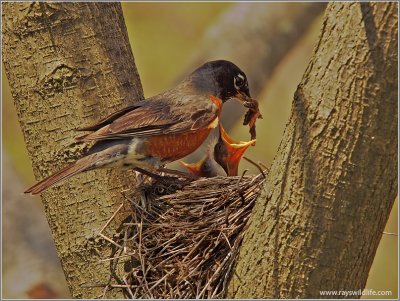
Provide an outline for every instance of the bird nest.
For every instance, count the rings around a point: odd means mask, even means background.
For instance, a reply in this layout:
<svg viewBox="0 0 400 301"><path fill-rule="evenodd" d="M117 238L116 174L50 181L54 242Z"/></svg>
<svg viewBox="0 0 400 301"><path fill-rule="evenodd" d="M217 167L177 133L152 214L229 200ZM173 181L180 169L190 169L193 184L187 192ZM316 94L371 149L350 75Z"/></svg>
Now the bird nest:
<svg viewBox="0 0 400 301"><path fill-rule="evenodd" d="M111 264L111 271L118 284L106 286L105 290L117 287L122 288L126 298L175 298L224 298L243 237L247 222L254 204L262 189L264 180L264 174L254 176L202 178L191 182L176 179L159 182L143 182L137 189L127 192L126 197L131 207L131 215L123 221L119 234L114 236L112 242L115 250ZM130 259L124 263L123 275L117 275L116 268L119 260L124 257ZM126 249L135 250L129 254Z"/></svg>

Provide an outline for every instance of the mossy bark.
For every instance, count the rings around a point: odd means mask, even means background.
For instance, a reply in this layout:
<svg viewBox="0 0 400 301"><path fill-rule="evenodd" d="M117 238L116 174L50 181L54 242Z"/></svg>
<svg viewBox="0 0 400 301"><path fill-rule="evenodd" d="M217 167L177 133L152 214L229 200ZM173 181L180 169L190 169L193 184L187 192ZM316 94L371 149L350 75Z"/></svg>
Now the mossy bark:
<svg viewBox="0 0 400 301"><path fill-rule="evenodd" d="M397 192L397 104L398 78L397 74L398 56L398 3L332 3L328 5L320 37L313 56L295 94L291 116L277 155L271 167L263 194L256 203L231 282L228 297L235 298L322 298L320 290L357 290L365 287L369 271Z"/></svg>
<svg viewBox="0 0 400 301"><path fill-rule="evenodd" d="M143 97L142 88L129 43L120 3L18 3L3 3L3 61L36 179L42 179L77 159L85 149L83 145L74 143L75 129L95 123L98 119ZM41 195L57 250L73 297L78 298L92 298L103 295L103 288L85 288L80 285L106 283L110 276L109 262L100 263L99 259L108 257L111 253L109 243L97 237L98 231L123 201L122 190L131 187L135 180L131 172L103 170L88 172L70 179L64 184L51 189ZM109 226L110 233L115 233L116 222ZM120 293L110 293L106 297L121 297ZM123 217L116 216L117 221Z"/></svg>

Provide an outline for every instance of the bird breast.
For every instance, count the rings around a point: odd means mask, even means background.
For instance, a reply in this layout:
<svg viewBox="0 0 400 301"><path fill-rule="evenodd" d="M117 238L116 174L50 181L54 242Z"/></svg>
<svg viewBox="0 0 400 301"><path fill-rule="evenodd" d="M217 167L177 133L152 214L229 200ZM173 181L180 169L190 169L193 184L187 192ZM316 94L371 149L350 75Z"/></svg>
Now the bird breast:
<svg viewBox="0 0 400 301"><path fill-rule="evenodd" d="M146 142L145 150L148 155L151 156L160 158L161 161L166 162L171 162L182 158L195 151L205 140L213 127L209 126L204 128L194 131L184 133L154 136L152 137Z"/></svg>

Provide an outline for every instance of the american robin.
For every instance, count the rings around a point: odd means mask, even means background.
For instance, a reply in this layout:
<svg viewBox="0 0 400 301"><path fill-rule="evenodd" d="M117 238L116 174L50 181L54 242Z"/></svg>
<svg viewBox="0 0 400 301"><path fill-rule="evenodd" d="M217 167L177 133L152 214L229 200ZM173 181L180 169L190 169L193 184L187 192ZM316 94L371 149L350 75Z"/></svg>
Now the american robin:
<svg viewBox="0 0 400 301"><path fill-rule="evenodd" d="M220 123L219 126L219 137L217 141L211 142L204 157L199 161L195 163L186 163L180 160L179 162L188 169L190 173L198 177L214 177L218 175L218 170L217 163L223 168L228 176L234 176L238 175L238 166L243 155L250 145L254 145L256 141L255 139L248 142L235 141L232 137L229 136Z"/></svg>
<svg viewBox="0 0 400 301"><path fill-rule="evenodd" d="M137 102L107 117L95 125L80 129L91 133L78 137L77 141L95 141L95 143L84 157L38 183L25 191L25 193L38 194L53 185L72 176L82 172L99 168L120 167L130 168L143 172L147 170L157 171L165 164L179 159L191 153L199 147L213 128L217 127L223 103L230 99L236 98L242 102L246 107L250 107L254 101L250 96L246 75L234 63L224 60L219 60L206 63L197 69L174 88L148 99Z"/></svg>
<svg viewBox="0 0 400 301"><path fill-rule="evenodd" d="M214 148L214 158L217 163L222 166L228 176L237 176L239 164L242 157L249 146L254 145L256 141L255 139L248 142L237 141L230 137L219 122L219 139Z"/></svg>

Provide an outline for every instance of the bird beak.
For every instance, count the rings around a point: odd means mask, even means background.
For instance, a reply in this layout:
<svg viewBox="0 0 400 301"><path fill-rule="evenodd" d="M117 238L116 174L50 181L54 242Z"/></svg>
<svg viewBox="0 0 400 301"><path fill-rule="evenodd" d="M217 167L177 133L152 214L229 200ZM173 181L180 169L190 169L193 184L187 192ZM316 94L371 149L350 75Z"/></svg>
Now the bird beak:
<svg viewBox="0 0 400 301"><path fill-rule="evenodd" d="M255 144L256 139L247 142L237 141L228 135L221 125L219 127L221 135L221 138L227 150L226 166L227 170L227 176L238 176L238 167L241 159L245 152L250 146Z"/></svg>
<svg viewBox="0 0 400 301"><path fill-rule="evenodd" d="M200 165L196 163L186 163L180 160L178 162L182 165L191 173L198 176L199 172Z"/></svg>
<svg viewBox="0 0 400 301"><path fill-rule="evenodd" d="M238 91L238 92L235 96L235 98L242 102L245 107L251 109L255 110L258 108L258 104L257 100L253 99L250 95L242 91Z"/></svg>
<svg viewBox="0 0 400 301"><path fill-rule="evenodd" d="M253 144L256 140L255 139L248 142L242 142L239 144L235 144L227 145L228 150L227 165L228 172L228 176L237 176L238 174L238 169L240 161L245 152L248 148L249 146Z"/></svg>
<svg viewBox="0 0 400 301"><path fill-rule="evenodd" d="M235 140L230 136L228 134L222 126L221 122L220 124L219 122L219 129L221 137L224 142L225 145L230 145L233 147L241 147L246 145L249 144L246 149L251 145L255 145L256 139L254 139L248 142L238 141Z"/></svg>

